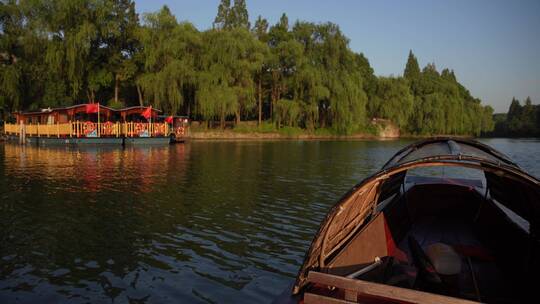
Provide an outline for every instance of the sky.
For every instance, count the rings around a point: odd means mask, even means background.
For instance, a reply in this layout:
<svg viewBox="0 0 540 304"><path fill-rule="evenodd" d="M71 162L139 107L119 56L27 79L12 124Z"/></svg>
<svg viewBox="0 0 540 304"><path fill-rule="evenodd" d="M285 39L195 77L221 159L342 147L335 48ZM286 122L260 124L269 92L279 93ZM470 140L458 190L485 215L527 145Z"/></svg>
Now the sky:
<svg viewBox="0 0 540 304"><path fill-rule="evenodd" d="M420 1L354 0L246 0L251 24L260 15L267 19L271 25L277 23L282 13L287 13L291 26L295 20L309 21L317 23L328 22L336 23L350 40L350 47L353 51L364 54L378 76L402 75L409 50L413 51L422 67L433 61L440 72L444 68L453 69L459 81L470 90L471 94L494 108L496 113L507 112L512 96L522 101L529 95L535 105L540 103L540 0L455 0L451 1L433 0ZM201 31L211 28L220 0L135 0L138 13L142 14L159 10L163 5L167 5L176 16L178 21L190 21Z"/></svg>

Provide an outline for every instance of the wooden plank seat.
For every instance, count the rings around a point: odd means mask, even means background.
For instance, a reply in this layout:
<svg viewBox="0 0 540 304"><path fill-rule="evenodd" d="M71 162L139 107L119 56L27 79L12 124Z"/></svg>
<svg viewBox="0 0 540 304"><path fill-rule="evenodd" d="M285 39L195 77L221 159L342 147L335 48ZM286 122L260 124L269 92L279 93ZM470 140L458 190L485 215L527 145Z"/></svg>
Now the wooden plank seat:
<svg viewBox="0 0 540 304"><path fill-rule="evenodd" d="M307 281L315 285L339 289L344 293L333 293L336 294L344 294L344 298L338 298L325 294L312 293L307 291L304 295L304 304L334 303L412 303L435 304L454 304L479 303L472 301L440 295L409 289L375 283L328 274L313 271L309 271Z"/></svg>

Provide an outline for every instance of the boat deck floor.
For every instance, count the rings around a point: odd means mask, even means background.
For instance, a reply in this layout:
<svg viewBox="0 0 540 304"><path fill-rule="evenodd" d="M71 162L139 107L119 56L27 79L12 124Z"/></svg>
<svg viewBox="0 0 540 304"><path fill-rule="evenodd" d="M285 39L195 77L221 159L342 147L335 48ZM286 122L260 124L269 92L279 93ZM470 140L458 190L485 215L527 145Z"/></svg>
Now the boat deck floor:
<svg viewBox="0 0 540 304"><path fill-rule="evenodd" d="M413 259L407 240L409 236L414 237L425 252L428 246L437 243L442 243L452 246L461 258L461 271L459 275L448 282L443 278L445 289L444 293L448 295L485 302L496 303L503 303L510 302L510 299L515 298L511 285L497 266L495 258L488 249L484 247L474 233L473 224L464 220L453 218L427 217L413 223L411 228L407 234L397 246L406 256L407 260L401 262L411 268ZM418 288L417 283L414 288Z"/></svg>

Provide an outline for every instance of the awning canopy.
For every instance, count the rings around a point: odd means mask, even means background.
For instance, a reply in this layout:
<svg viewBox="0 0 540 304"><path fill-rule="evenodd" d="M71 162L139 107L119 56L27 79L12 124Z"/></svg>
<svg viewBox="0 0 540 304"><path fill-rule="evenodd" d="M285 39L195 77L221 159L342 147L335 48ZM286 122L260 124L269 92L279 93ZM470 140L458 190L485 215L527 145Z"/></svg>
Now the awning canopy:
<svg viewBox="0 0 540 304"><path fill-rule="evenodd" d="M14 112L14 114L17 118L19 120L25 117L38 117L45 116L62 114L73 115L80 113L87 113L87 106L96 104L79 104L75 105L66 107L51 108L43 109L40 111L18 112ZM104 117L109 115L118 114L123 118L129 115L136 114L142 115L142 113L151 109L152 117L156 117L161 111L157 109L149 107L141 106L128 107L120 109L115 109L107 106L99 105L99 111Z"/></svg>
<svg viewBox="0 0 540 304"><path fill-rule="evenodd" d="M405 163L423 159L440 159L457 156L459 161L460 156L475 158L482 161L487 161L497 163L501 162L505 164L519 168L519 166L513 162L505 155L489 146L476 141L460 138L438 137L440 138L432 138L414 143L404 148L395 154L382 168L385 169Z"/></svg>

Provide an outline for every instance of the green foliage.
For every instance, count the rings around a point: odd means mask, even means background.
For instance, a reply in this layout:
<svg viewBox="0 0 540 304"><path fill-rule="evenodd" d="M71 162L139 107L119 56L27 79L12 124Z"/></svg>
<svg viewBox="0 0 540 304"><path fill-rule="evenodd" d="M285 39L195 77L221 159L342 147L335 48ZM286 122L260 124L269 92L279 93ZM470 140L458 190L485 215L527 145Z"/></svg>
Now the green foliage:
<svg viewBox="0 0 540 304"><path fill-rule="evenodd" d="M391 78L381 77L378 81L374 96L368 104L368 112L370 117L375 117L388 119L394 122L401 128L406 128L408 125L414 110L414 98L410 91L409 85L405 79L401 78Z"/></svg>
<svg viewBox="0 0 540 304"><path fill-rule="evenodd" d="M107 103L107 106L116 109L120 109L125 107L125 104L121 101L116 100L112 99Z"/></svg>
<svg viewBox="0 0 540 304"><path fill-rule="evenodd" d="M232 26L233 28L238 27L249 29L250 27L249 19L246 5L245 0L235 0L234 5L231 9L232 19Z"/></svg>
<svg viewBox="0 0 540 304"><path fill-rule="evenodd" d="M259 15L256 21L254 28L253 27L253 32L258 40L262 42L267 42L267 34L269 25L267 20L263 18L263 17Z"/></svg>
<svg viewBox="0 0 540 304"><path fill-rule="evenodd" d="M145 14L143 26L138 31L137 36L142 46L142 54L144 70L137 78L137 83L142 89L144 98L156 108L161 108L170 113L177 114L183 106L186 95L191 96L193 88L197 85L197 77L196 66L202 43L200 34L191 23L178 23L166 5L158 13Z"/></svg>
<svg viewBox="0 0 540 304"><path fill-rule="evenodd" d="M282 124L286 126L295 127L299 117L300 113L300 106L298 101L283 99L279 99L275 104L274 110L277 123L278 127L281 127Z"/></svg>
<svg viewBox="0 0 540 304"><path fill-rule="evenodd" d="M412 54L412 50L410 50L407 61L403 76L407 79L410 80L414 80L419 78L420 74L420 70L419 65L417 59L413 53Z"/></svg>
<svg viewBox="0 0 540 304"><path fill-rule="evenodd" d="M239 133L274 133L278 132L278 130L273 123L269 122L262 122L261 124L256 126L251 124L248 124L244 123L238 124L234 127L233 131Z"/></svg>
<svg viewBox="0 0 540 304"><path fill-rule="evenodd" d="M274 123L268 122L263 122L258 126L257 131L257 132L264 133L273 133L277 131L277 130Z"/></svg>
<svg viewBox="0 0 540 304"><path fill-rule="evenodd" d="M247 8L246 5L245 0L234 0L234 4L235 5L231 6L231 0L221 0L221 1L218 7L218 11L214 21L213 25L215 29L223 29L228 30L236 28L240 28L249 29L250 27Z"/></svg>
<svg viewBox="0 0 540 304"><path fill-rule="evenodd" d="M278 132L282 135L283 135L290 138L300 137L299 136L305 133L304 130L298 127L285 126L287 127L280 128Z"/></svg>
<svg viewBox="0 0 540 304"><path fill-rule="evenodd" d="M513 97L507 114L494 114L493 119L495 127L493 132L488 132L488 135L493 136L502 136L523 137L540 136L540 105L534 105L529 97L527 97L523 106L521 105L520 101Z"/></svg>
<svg viewBox="0 0 540 304"><path fill-rule="evenodd" d="M417 61L411 51L404 74L409 82L410 90L413 96L413 110L406 125L400 124L397 118L391 118L405 131L412 134L426 135L431 134L449 134L476 135L493 130L494 126L492 119L493 108L481 106L479 100L471 96L469 92L457 80L454 72L445 68L440 74L433 63L427 64L420 72L417 68Z"/></svg>
<svg viewBox="0 0 540 304"><path fill-rule="evenodd" d="M198 89L196 94L197 112L205 119L219 118L222 126L226 117L234 114L238 123L241 114L251 112L255 105L255 92L254 75L260 70L263 63L265 49L263 44L253 37L246 29L239 28L228 31L209 30L203 34L203 42L204 46L202 50L199 65Z"/></svg>
<svg viewBox="0 0 540 304"><path fill-rule="evenodd" d="M293 25L285 13L274 26L260 15L251 29L245 0L221 0L212 29L200 31L188 22L179 22L166 6L156 12L144 14L140 21L133 0L33 0L29 1L0 1L0 106L4 114L15 110L62 106L91 101L108 102L111 106L151 105L171 114L188 114L192 119L210 121L218 120L223 129L226 121L234 120L237 127L242 120L259 120L258 132L282 132L295 136L300 129L308 133L350 134L357 132L376 132L376 128L368 122L371 118L385 118L398 125L406 134L479 134L493 129L492 109L481 105L457 80L453 71L445 68L440 74L433 63L421 70L416 57L410 51L403 77L376 77L366 57L349 49L348 39L336 24L296 21ZM530 122L538 112L527 104L516 108L508 116L509 130L539 129Z"/></svg>

